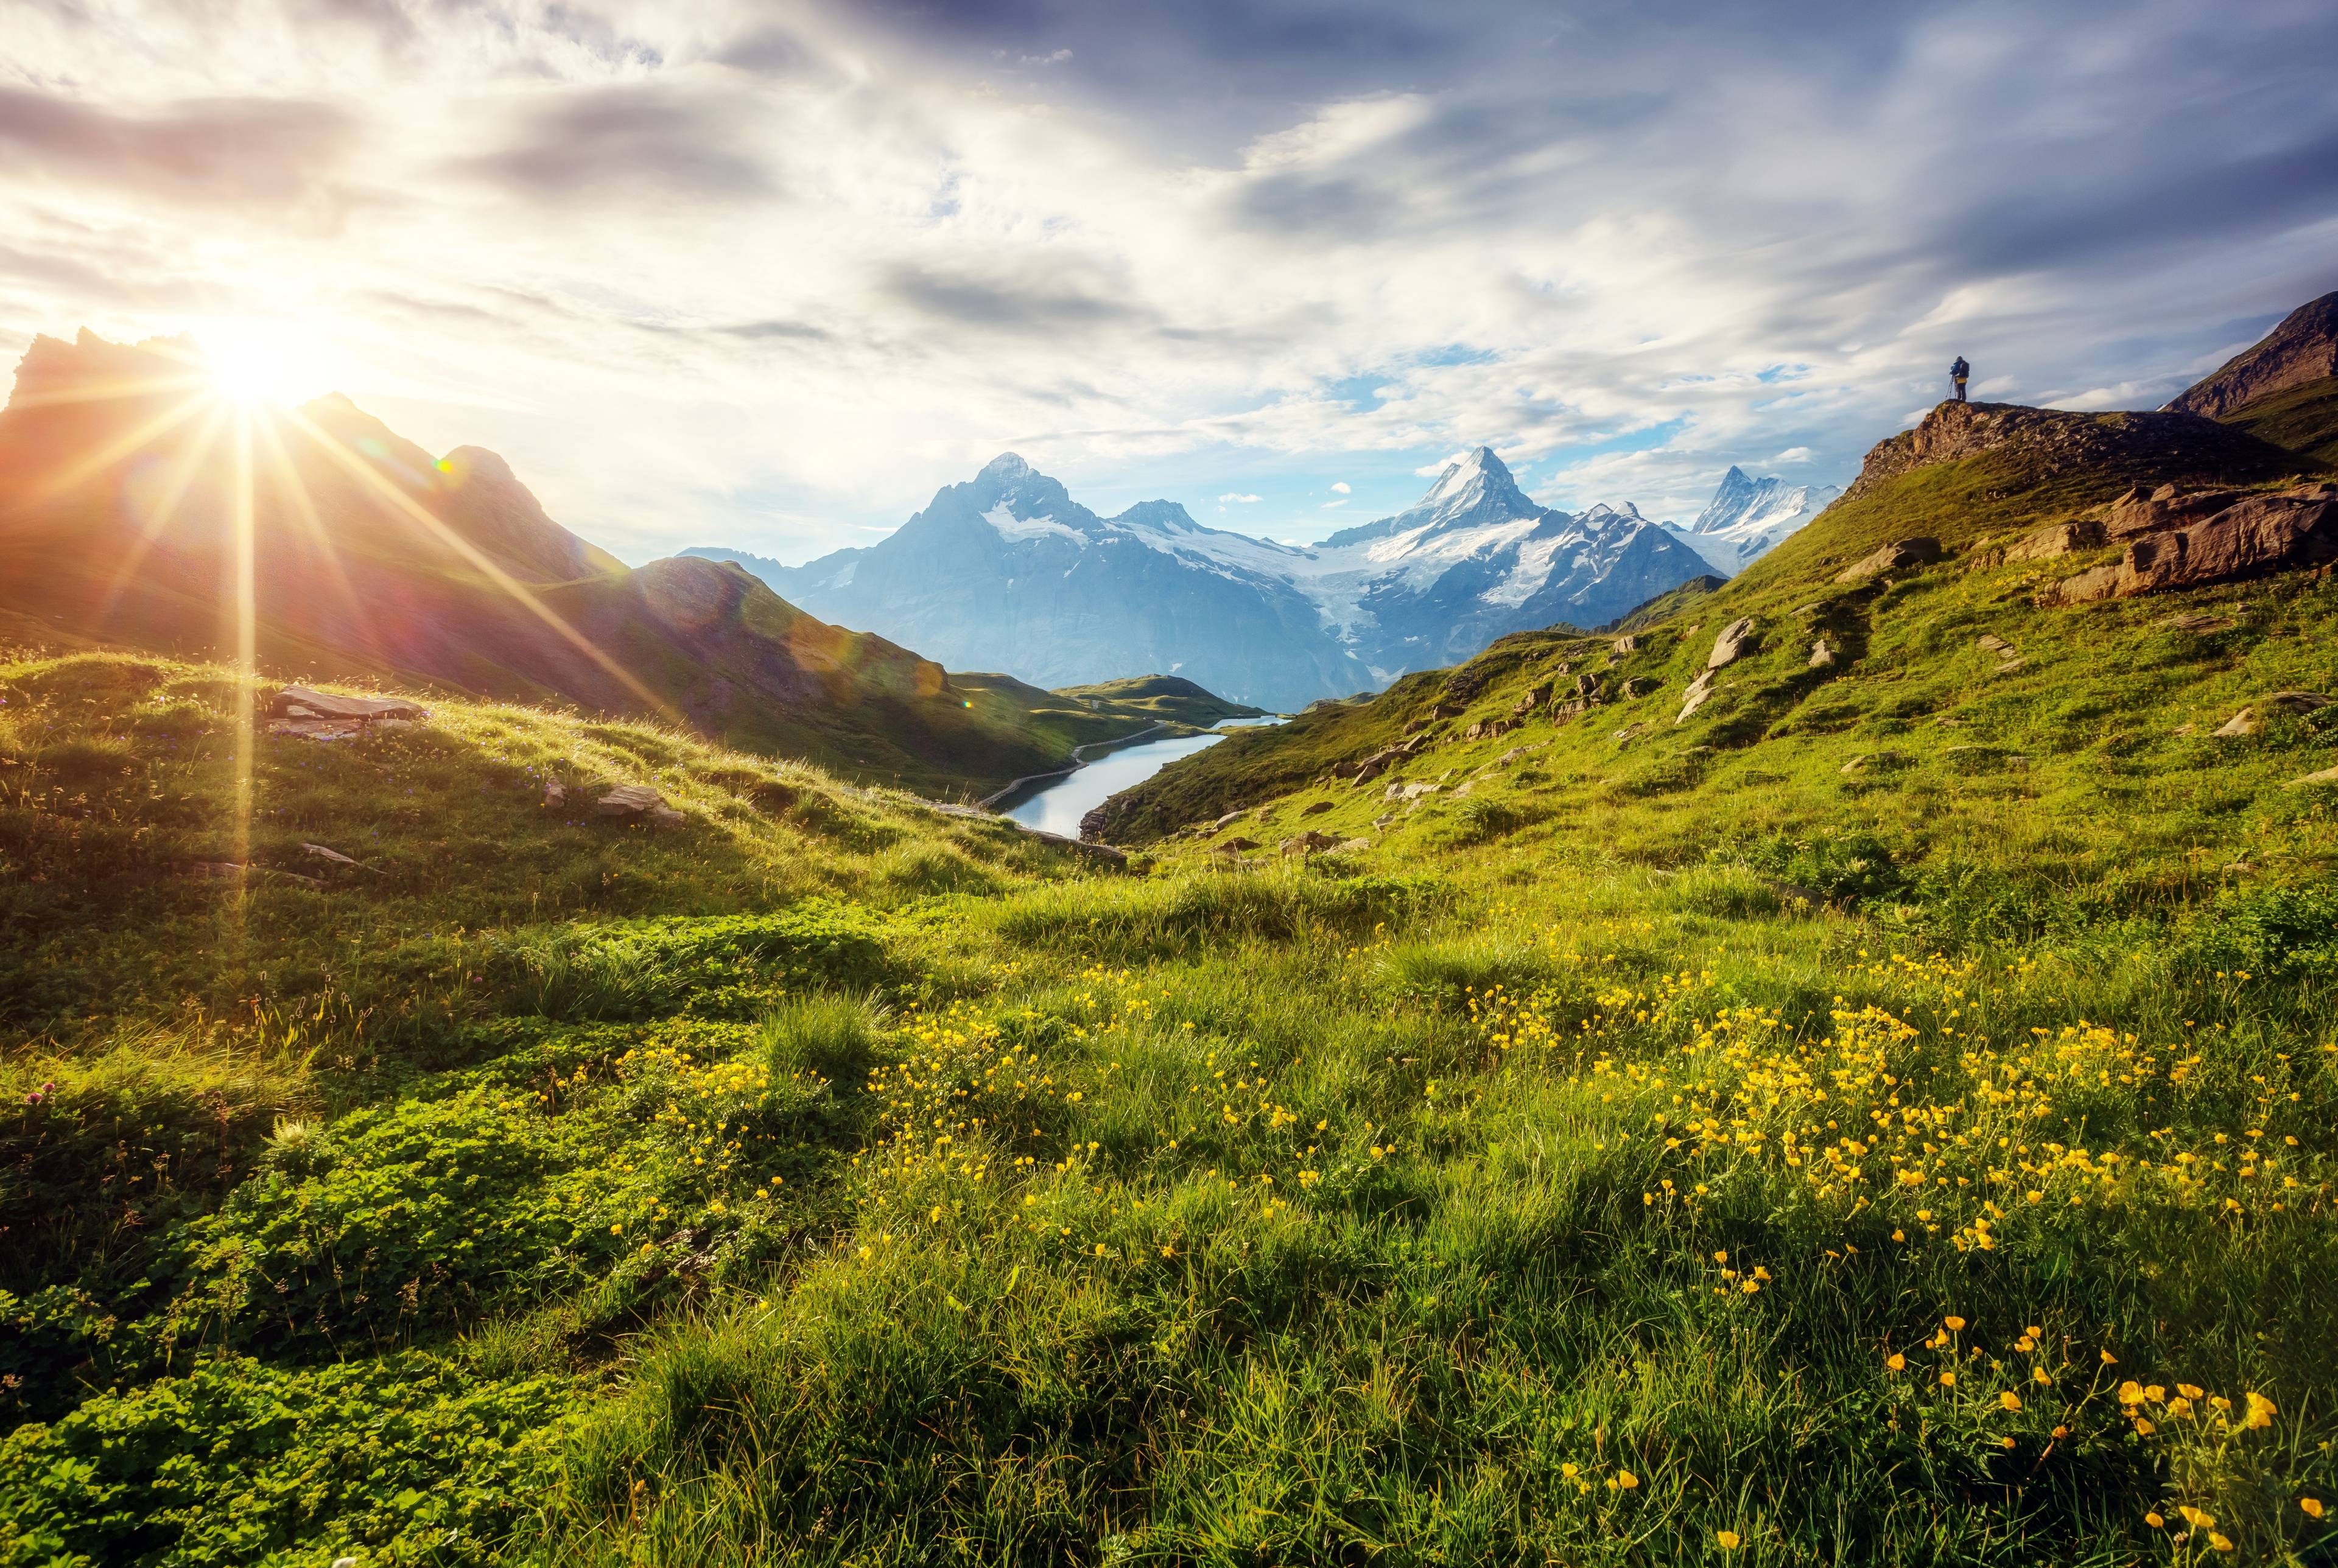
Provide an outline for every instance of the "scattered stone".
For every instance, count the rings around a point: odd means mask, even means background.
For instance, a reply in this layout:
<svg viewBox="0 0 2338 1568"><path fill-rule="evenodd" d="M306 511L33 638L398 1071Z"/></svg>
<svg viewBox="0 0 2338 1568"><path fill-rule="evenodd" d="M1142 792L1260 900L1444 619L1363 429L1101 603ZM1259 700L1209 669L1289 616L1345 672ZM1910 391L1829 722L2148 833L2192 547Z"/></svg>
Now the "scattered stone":
<svg viewBox="0 0 2338 1568"><path fill-rule="evenodd" d="M2161 622L2175 630L2196 634L2205 634L2232 629L2237 622L2233 617L2215 613L2197 613L2170 619Z"/></svg>
<svg viewBox="0 0 2338 1568"><path fill-rule="evenodd" d="M2284 787L2292 789L2313 786L2328 786L2338 787L2338 765L2304 775L2288 781Z"/></svg>
<svg viewBox="0 0 2338 1568"><path fill-rule="evenodd" d="M1496 738L1518 727L1517 720L1507 719L1488 719L1474 723L1463 731L1462 739L1474 740Z"/></svg>
<svg viewBox="0 0 2338 1568"><path fill-rule="evenodd" d="M366 865L340 852L320 844L303 842L299 847L306 853L331 863L358 868L378 875L382 874L376 868Z"/></svg>
<svg viewBox="0 0 2338 1568"><path fill-rule="evenodd" d="M242 863L198 861L190 866L190 874L201 879L224 880L241 880L247 874L247 867Z"/></svg>
<svg viewBox="0 0 2338 1568"><path fill-rule="evenodd" d="M1655 678L1643 676L1632 678L1625 681L1620 688L1621 695L1627 700L1647 695L1661 688L1663 681Z"/></svg>
<svg viewBox="0 0 2338 1568"><path fill-rule="evenodd" d="M2010 656L2015 651L2013 645L1993 633L1984 633L1976 640L1976 645L1984 651Z"/></svg>
<svg viewBox="0 0 2338 1568"><path fill-rule="evenodd" d="M1709 701L1714 691L1714 671L1709 668L1704 671L1685 689L1683 704L1675 721L1676 726L1686 721L1690 717Z"/></svg>
<svg viewBox="0 0 2338 1568"><path fill-rule="evenodd" d="M1319 800L1305 807L1300 814L1303 817L1314 816L1332 809L1335 803L1329 800Z"/></svg>
<svg viewBox="0 0 2338 1568"><path fill-rule="evenodd" d="M1834 581L1848 583L1863 583L1888 573L1938 561L1941 555L1941 548L1937 539L1927 537L1912 537L1893 542L1882 546L1838 573Z"/></svg>
<svg viewBox="0 0 2338 1568"><path fill-rule="evenodd" d="M1395 813L1384 813L1374 819L1374 827L1384 829L1397 819Z"/></svg>
<svg viewBox="0 0 2338 1568"><path fill-rule="evenodd" d="M627 817L642 815L663 807L665 802L658 790L644 785L620 785L600 798L596 808L599 815L609 817Z"/></svg>
<svg viewBox="0 0 2338 1568"><path fill-rule="evenodd" d="M545 808L557 808L564 804L566 795L565 788L557 779L546 778L543 803Z"/></svg>
<svg viewBox="0 0 2338 1568"><path fill-rule="evenodd" d="M1438 791L1442 788L1441 784L1423 781L1402 782L1391 782L1384 791L1383 799L1394 801L1410 801Z"/></svg>
<svg viewBox="0 0 2338 1568"><path fill-rule="evenodd" d="M2049 559L2098 547L2105 542L2106 531L2103 523L2093 521L2072 521L2048 526L2030 533L2004 548L1999 558L2005 562Z"/></svg>
<svg viewBox="0 0 2338 1568"><path fill-rule="evenodd" d="M1577 677L1576 689L1578 695L1587 702L1596 702L1602 689L1602 682L1598 675L1586 671Z"/></svg>
<svg viewBox="0 0 2338 1568"><path fill-rule="evenodd" d="M1733 622L1719 634L1708 657L1706 669L1709 672L1725 667L1748 652L1756 645L1755 622L1750 616Z"/></svg>
<svg viewBox="0 0 2338 1568"><path fill-rule="evenodd" d="M292 717L270 723L267 733L326 741L352 739L363 734L368 727L365 720Z"/></svg>
<svg viewBox="0 0 2338 1568"><path fill-rule="evenodd" d="M1837 653L1823 636L1812 642L1807 667L1812 668L1823 668L1832 666L1837 662Z"/></svg>
<svg viewBox="0 0 2338 1568"><path fill-rule="evenodd" d="M2017 672L2026 667L2026 659L2017 656L2000 662L1996 669L1996 673L2002 675Z"/></svg>
<svg viewBox="0 0 2338 1568"><path fill-rule="evenodd" d="M2309 712L2331 705L2333 698L2318 693L2301 691L2282 691L2242 708L2213 733L2216 738L2237 738L2257 733L2262 728L2264 720L2274 709L2299 713Z"/></svg>
<svg viewBox="0 0 2338 1568"><path fill-rule="evenodd" d="M1625 726L1615 732L1614 739L1620 743L1627 742L1646 730L1646 724L1635 722Z"/></svg>
<svg viewBox="0 0 2338 1568"><path fill-rule="evenodd" d="M1371 847L1369 839L1359 837L1343 839L1332 846L1333 852L1349 853L1368 849Z"/></svg>
<svg viewBox="0 0 2338 1568"><path fill-rule="evenodd" d="M1260 846L1257 842L1245 838L1234 837L1221 841L1213 847L1213 852L1224 855L1235 855L1257 849Z"/></svg>
<svg viewBox="0 0 2338 1568"><path fill-rule="evenodd" d="M427 710L404 699L353 697L325 693L299 685L284 688L273 700L278 710L294 716L343 720L373 720L386 719L422 720L429 717Z"/></svg>
<svg viewBox="0 0 2338 1568"><path fill-rule="evenodd" d="M1244 818L1248 815L1247 808L1239 808L1224 814L1213 824L1212 831L1222 830Z"/></svg>
<svg viewBox="0 0 2338 1568"><path fill-rule="evenodd" d="M1635 652L1638 646L1638 641L1636 635L1627 633L1617 637L1612 645L1612 652L1618 657L1626 656Z"/></svg>
<svg viewBox="0 0 2338 1568"><path fill-rule="evenodd" d="M1334 847L1337 841L1319 830L1310 830L1305 833L1284 838L1279 846L1280 853L1286 857L1293 855L1308 856L1321 853Z"/></svg>
<svg viewBox="0 0 2338 1568"><path fill-rule="evenodd" d="M1902 754L1890 750L1855 755L1841 766L1840 771L1847 775L1896 770L1906 766L1909 760Z"/></svg>
<svg viewBox="0 0 2338 1568"><path fill-rule="evenodd" d="M1549 699L1552 690L1552 682L1546 681L1532 687L1513 706L1511 711L1514 717L1523 715L1540 706Z"/></svg>

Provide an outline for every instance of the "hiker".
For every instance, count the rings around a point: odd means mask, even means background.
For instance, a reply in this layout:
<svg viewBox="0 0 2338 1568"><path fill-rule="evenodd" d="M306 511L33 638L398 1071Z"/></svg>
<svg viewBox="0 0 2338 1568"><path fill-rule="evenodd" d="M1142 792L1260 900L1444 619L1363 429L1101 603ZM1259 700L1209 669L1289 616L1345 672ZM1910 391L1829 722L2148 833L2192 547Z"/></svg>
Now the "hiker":
<svg viewBox="0 0 2338 1568"><path fill-rule="evenodd" d="M1954 387L1956 400L1961 403L1967 401L1967 384L1970 374L1970 366L1960 354L1953 362L1950 371Z"/></svg>

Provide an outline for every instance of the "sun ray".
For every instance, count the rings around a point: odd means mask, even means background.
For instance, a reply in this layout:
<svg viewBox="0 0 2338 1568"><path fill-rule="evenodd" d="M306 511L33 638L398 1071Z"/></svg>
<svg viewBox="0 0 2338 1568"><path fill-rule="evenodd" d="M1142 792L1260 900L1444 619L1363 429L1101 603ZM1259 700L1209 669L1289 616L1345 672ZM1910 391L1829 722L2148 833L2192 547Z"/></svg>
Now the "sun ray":
<svg viewBox="0 0 2338 1568"><path fill-rule="evenodd" d="M252 419L249 410L239 410L234 422L232 488L231 496L233 555L233 611L235 624L234 779L233 782L234 837L232 860L247 868L250 864L255 753L256 610ZM238 885L239 905L249 886L249 871Z"/></svg>
<svg viewBox="0 0 2338 1568"><path fill-rule="evenodd" d="M168 473L156 506L109 583L97 609L101 622L111 614L145 556L172 520L216 441L228 410L217 404L212 405L203 426Z"/></svg>
<svg viewBox="0 0 2338 1568"><path fill-rule="evenodd" d="M412 520L488 579L495 586L620 682L662 717L678 725L688 725L683 716L467 541L391 483L364 459L297 410L286 413L290 422L315 441L327 456L388 505Z"/></svg>
<svg viewBox="0 0 2338 1568"><path fill-rule="evenodd" d="M383 651L368 610L358 593L315 504L281 440L275 416L265 409L257 411L251 421L264 447L264 462L275 493L288 502L303 532L312 540L338 593L349 610L359 639L369 652L379 657Z"/></svg>
<svg viewBox="0 0 2338 1568"><path fill-rule="evenodd" d="M215 400L199 395L161 413L75 460L29 490L17 504L18 511L56 496L159 438L185 421L210 409L215 416L220 406Z"/></svg>
<svg viewBox="0 0 2338 1568"><path fill-rule="evenodd" d="M15 393L8 400L8 407L17 409L69 406L106 401L123 401L149 397L167 393L184 393L193 396L207 392L210 384L206 377L192 372L182 375L119 378L104 381L81 383L70 388Z"/></svg>

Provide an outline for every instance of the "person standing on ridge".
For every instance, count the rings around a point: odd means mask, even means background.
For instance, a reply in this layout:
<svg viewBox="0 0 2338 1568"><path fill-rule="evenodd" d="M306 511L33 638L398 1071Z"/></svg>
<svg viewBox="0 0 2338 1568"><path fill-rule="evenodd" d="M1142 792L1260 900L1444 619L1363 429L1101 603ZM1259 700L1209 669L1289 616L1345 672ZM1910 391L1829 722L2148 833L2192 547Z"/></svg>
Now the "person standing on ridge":
<svg viewBox="0 0 2338 1568"><path fill-rule="evenodd" d="M1956 400L1961 403L1967 401L1967 384L1970 374L1970 366L1960 354L1953 362L1950 371L1954 387Z"/></svg>

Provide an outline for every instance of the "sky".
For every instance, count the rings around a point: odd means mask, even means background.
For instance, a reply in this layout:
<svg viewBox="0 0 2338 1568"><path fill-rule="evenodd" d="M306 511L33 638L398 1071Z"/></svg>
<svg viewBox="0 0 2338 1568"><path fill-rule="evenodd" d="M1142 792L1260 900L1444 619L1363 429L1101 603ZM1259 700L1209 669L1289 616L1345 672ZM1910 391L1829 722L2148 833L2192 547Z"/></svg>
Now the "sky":
<svg viewBox="0 0 2338 1568"><path fill-rule="evenodd" d="M0 353L85 328L119 340L192 332L231 373L291 399L338 389L434 452L469 443L501 451L559 520L634 563L702 544L798 561L878 538L1000 451L1016 450L1100 513L1164 496L1208 524L1302 542L1410 505L1451 455L1488 444L1547 505L1636 504L1650 517L1692 517L1728 466L1833 485L1947 392L1947 362L1970 358L1976 397L2082 408L2157 406L2338 277L2338 9L2325 0L1910 5L1329 0L977 0L977 4L360 0L0 0Z"/></svg>

